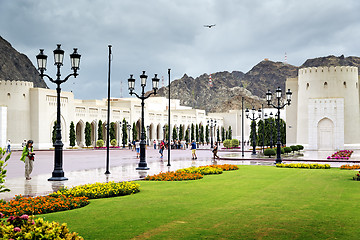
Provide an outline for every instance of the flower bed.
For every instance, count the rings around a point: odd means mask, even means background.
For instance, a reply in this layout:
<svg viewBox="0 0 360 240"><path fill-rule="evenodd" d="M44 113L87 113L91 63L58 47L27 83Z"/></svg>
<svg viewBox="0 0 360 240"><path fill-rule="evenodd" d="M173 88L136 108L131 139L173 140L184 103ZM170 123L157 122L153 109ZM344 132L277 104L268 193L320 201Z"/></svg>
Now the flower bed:
<svg viewBox="0 0 360 240"><path fill-rule="evenodd" d="M87 205L89 202L86 197L69 197L61 195L56 197L52 196L26 197L20 196L15 196L15 198L7 202L0 202L0 212L6 216L10 216L12 215L17 216L25 214L31 215L42 214L61 211L73 209L82 207Z"/></svg>
<svg viewBox="0 0 360 240"><path fill-rule="evenodd" d="M318 163L313 164L297 163L292 163L290 164L276 164L276 167L289 168L299 168L316 169L330 169L330 165L328 164L316 164Z"/></svg>
<svg viewBox="0 0 360 240"><path fill-rule="evenodd" d="M235 170L239 169L238 166L229 164L224 164L222 165L212 165L196 167L192 167L183 169L179 169L175 172L170 172L162 173L150 176L148 176L143 180L158 181L175 181L190 180L194 180L203 178L203 175L217 174L221 174L224 171Z"/></svg>
<svg viewBox="0 0 360 240"><path fill-rule="evenodd" d="M359 170L359 174L358 172L354 178L353 176L353 180L360 181L360 173L359 175L360 171Z"/></svg>
<svg viewBox="0 0 360 240"><path fill-rule="evenodd" d="M204 176L199 173L194 173L180 172L176 172L170 171L172 172L166 172L164 173L162 172L158 174L150 176L148 176L143 180L154 181L177 181L190 180L194 180L204 178L202 177Z"/></svg>
<svg viewBox="0 0 360 240"><path fill-rule="evenodd" d="M68 229L66 223L60 224L56 222L52 222L44 221L43 218L38 218L34 220L33 217L29 217L28 215L24 215L20 216L10 216L5 222L5 219L0 222L0 235L1 239L35 239L39 240L58 239L64 239L81 240L84 239L75 232L71 233ZM0 219L5 216L0 212Z"/></svg>
<svg viewBox="0 0 360 240"><path fill-rule="evenodd" d="M240 168L236 165L228 164L224 164L220 165L207 165L210 167L216 168L220 168L224 171L238 170Z"/></svg>
<svg viewBox="0 0 360 240"><path fill-rule="evenodd" d="M340 166L340 169L352 170L355 169L360 169L360 165L352 165L347 164Z"/></svg>
<svg viewBox="0 0 360 240"><path fill-rule="evenodd" d="M61 189L54 193L50 194L50 196L59 196L61 195L77 197L86 197L90 199L103 198L113 197L127 195L134 194L140 191L140 185L136 183L130 182L122 182L116 183L112 181L107 183L98 183L82 185L71 188L70 189L66 188Z"/></svg>
<svg viewBox="0 0 360 240"><path fill-rule="evenodd" d="M218 174L222 174L223 170L221 168L206 166L202 166L200 167L191 167L183 169L179 169L175 172L193 173L200 173L202 175Z"/></svg>
<svg viewBox="0 0 360 240"><path fill-rule="evenodd" d="M327 159L335 159L335 160L339 159L343 159L348 160L351 156L353 152L352 150L341 150L335 153L330 156L327 157Z"/></svg>

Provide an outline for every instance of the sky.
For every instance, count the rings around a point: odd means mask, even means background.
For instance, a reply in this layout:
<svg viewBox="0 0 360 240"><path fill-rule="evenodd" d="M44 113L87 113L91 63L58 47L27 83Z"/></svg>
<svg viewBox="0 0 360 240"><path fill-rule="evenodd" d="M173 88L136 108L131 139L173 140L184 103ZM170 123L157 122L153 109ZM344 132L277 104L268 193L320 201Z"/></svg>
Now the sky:
<svg viewBox="0 0 360 240"><path fill-rule="evenodd" d="M275 61L285 61L285 53L289 64L300 66L307 59L331 55L360 56L360 1L355 0L193 0L35 0L0 0L0 35L9 42L18 51L27 55L36 67L36 56L42 48L48 56L48 64L46 73L55 78L55 69L52 52L59 43L65 51L64 64L61 70L63 77L71 73L69 55L76 47L81 55L79 75L76 79L72 78L61 85L64 91L73 91L76 99L100 99L107 98L107 88L109 59L108 44L112 45L111 68L111 97L129 97L127 80L132 73L135 78L135 91L140 92L139 76L144 69L148 77L147 91L151 89L151 79L156 72L161 80L160 87L168 84L167 70L171 68L171 80L180 78L185 74L195 78L200 75L223 71L241 71L245 73L265 58ZM55 89L56 85L46 80L50 89ZM208 24L217 24L210 29L203 26Z"/></svg>

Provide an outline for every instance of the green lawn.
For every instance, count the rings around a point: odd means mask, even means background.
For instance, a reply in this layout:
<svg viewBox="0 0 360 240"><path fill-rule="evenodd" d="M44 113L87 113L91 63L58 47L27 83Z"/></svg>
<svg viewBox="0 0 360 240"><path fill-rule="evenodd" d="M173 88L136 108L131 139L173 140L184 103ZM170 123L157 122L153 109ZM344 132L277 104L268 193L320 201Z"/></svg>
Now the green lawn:
<svg viewBox="0 0 360 240"><path fill-rule="evenodd" d="M106 199L92 200L90 205L80 209L43 215L47 220L51 220L68 223L70 230L78 232L86 239L244 239L360 239L360 182L351 180L356 172L336 169L321 170L277 168L266 166L240 166L240 170L228 172L214 176L206 176L201 180L178 182L141 182L141 192L134 195Z"/></svg>

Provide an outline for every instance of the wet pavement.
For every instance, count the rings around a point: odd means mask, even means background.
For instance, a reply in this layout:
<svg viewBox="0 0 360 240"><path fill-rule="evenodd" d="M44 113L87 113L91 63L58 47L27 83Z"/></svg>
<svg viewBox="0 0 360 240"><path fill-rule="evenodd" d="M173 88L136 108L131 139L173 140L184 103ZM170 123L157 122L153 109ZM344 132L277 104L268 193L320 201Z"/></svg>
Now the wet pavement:
<svg viewBox="0 0 360 240"><path fill-rule="evenodd" d="M65 186L70 187L89 183L115 181L127 181L138 180L148 175L156 174L160 172L171 171L192 166L201 166L211 164L222 164L227 163L241 165L274 165L274 159L260 158L251 155L251 151L246 151L243 158L240 152L233 152L219 151L218 155L224 159L213 162L212 153L209 149L201 149L197 150L197 160L192 160L190 150L171 150L171 166L167 167L168 161L168 152L166 149L162 160L158 151L149 147L146 152L146 160L150 170L144 171L135 170L140 160L136 156L136 152L126 149L110 149L110 174L105 175L106 159L106 150L94 150L90 149L72 150L64 150L63 155L63 169L68 180L64 181L48 181L53 170L54 162L54 151L36 151L36 156L34 164L34 169L31 175L32 180L25 180L24 173L24 164L20 159L21 151L14 151L10 159L7 163L7 177L4 185L12 191L0 194L0 199L8 200L12 198L16 195L33 196L45 195ZM309 151L300 156L293 157L297 162L302 160L311 159L325 160L327 156L334 152L327 152ZM351 160L360 160L360 151L352 154ZM332 167L338 167L344 163L331 162ZM291 159L286 161L290 163Z"/></svg>

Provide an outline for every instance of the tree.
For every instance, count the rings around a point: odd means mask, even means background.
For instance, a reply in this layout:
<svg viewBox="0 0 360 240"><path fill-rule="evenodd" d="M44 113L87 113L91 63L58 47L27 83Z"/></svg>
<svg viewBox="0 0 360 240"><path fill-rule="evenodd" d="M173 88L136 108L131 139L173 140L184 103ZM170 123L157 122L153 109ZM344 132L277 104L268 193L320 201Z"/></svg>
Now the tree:
<svg viewBox="0 0 360 240"><path fill-rule="evenodd" d="M87 147L91 145L91 126L89 122L86 122L85 129L85 144Z"/></svg>
<svg viewBox="0 0 360 240"><path fill-rule="evenodd" d="M208 144L209 142L209 127L210 126L206 125L205 132L205 140Z"/></svg>
<svg viewBox="0 0 360 240"><path fill-rule="evenodd" d="M194 125L192 122L191 127L191 141L194 140L195 140L194 133Z"/></svg>
<svg viewBox="0 0 360 240"><path fill-rule="evenodd" d="M55 143L56 139L56 129L57 121L54 121L54 123L52 133L52 139L53 145Z"/></svg>
<svg viewBox="0 0 360 240"><path fill-rule="evenodd" d="M263 137L263 135L265 139L264 132L264 121L260 119L257 124L257 145L260 146L264 146Z"/></svg>
<svg viewBox="0 0 360 240"><path fill-rule="evenodd" d="M204 143L204 128L202 124L200 127L200 134L199 138L200 142Z"/></svg>
<svg viewBox="0 0 360 240"><path fill-rule="evenodd" d="M98 140L103 140L103 133L102 122L103 121L99 120L98 125Z"/></svg>
<svg viewBox="0 0 360 240"><path fill-rule="evenodd" d="M173 128L172 136L174 143L176 139L177 141L177 130L175 126Z"/></svg>
<svg viewBox="0 0 360 240"><path fill-rule="evenodd" d="M257 137L256 130L256 121L252 121L251 124L250 139L250 143L253 148L254 146L253 140L255 136L255 147L256 145L256 141Z"/></svg>
<svg viewBox="0 0 360 240"><path fill-rule="evenodd" d="M282 119L280 119L280 131L281 141L282 145L286 145L286 124L284 120Z"/></svg>
<svg viewBox="0 0 360 240"><path fill-rule="evenodd" d="M6 155L6 151L5 147L4 149L0 147L0 193L5 192L9 192L10 190L11 189L7 189L3 184L5 181L6 174L7 170L5 170L6 165L7 166L6 162L10 159L11 153L11 152ZM5 157L4 159L2 158Z"/></svg>
<svg viewBox="0 0 360 240"><path fill-rule="evenodd" d="M183 127L184 126L180 125L179 130L179 140L183 140L184 139L183 132Z"/></svg>
<svg viewBox="0 0 360 240"><path fill-rule="evenodd" d="M218 128L217 128L216 132L217 136L217 142L220 142L220 132Z"/></svg>
<svg viewBox="0 0 360 240"><path fill-rule="evenodd" d="M199 127L197 123L196 125L196 129L195 134L196 142L199 142Z"/></svg>
<svg viewBox="0 0 360 240"><path fill-rule="evenodd" d="M127 120L126 122L125 117L122 122L122 142L124 147L125 145L126 144L128 140L126 139L128 139L127 128Z"/></svg>
<svg viewBox="0 0 360 240"><path fill-rule="evenodd" d="M225 130L225 128L223 127L221 127L221 134L222 142L226 139Z"/></svg>
<svg viewBox="0 0 360 240"><path fill-rule="evenodd" d="M189 133L190 129L188 128L185 132L185 140L188 144L189 140Z"/></svg>
<svg viewBox="0 0 360 240"><path fill-rule="evenodd" d="M225 140L229 139L229 134L227 129L225 132Z"/></svg>
<svg viewBox="0 0 360 240"><path fill-rule="evenodd" d="M232 139L232 131L231 126L230 125L228 129L228 133L229 135L228 134L228 139Z"/></svg>
<svg viewBox="0 0 360 240"><path fill-rule="evenodd" d="M138 134L135 122L134 121L132 128L133 132L132 133L133 142L134 141L138 140L137 137Z"/></svg>
<svg viewBox="0 0 360 240"><path fill-rule="evenodd" d="M75 146L76 136L75 131L75 127L73 121L71 121L70 128L69 138L70 140L70 146L73 147Z"/></svg>
<svg viewBox="0 0 360 240"><path fill-rule="evenodd" d="M112 122L110 124L109 134L110 138L109 140L111 141L112 139L116 139L115 128L115 124L116 123Z"/></svg>
<svg viewBox="0 0 360 240"><path fill-rule="evenodd" d="M168 140L169 138L169 126L167 125L165 125L165 139Z"/></svg>

